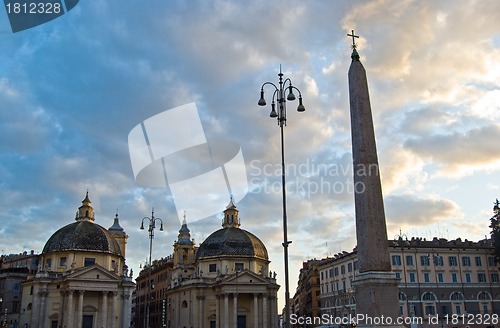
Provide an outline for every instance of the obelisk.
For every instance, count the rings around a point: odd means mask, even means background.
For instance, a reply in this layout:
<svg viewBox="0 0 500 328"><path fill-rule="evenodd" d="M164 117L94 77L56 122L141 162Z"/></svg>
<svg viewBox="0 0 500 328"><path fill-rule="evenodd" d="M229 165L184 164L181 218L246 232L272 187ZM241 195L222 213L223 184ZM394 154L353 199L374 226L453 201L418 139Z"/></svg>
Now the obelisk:
<svg viewBox="0 0 500 328"><path fill-rule="evenodd" d="M352 61L348 72L350 104L352 144L355 196L355 206L357 250L359 273L354 282L355 287L356 313L358 320L364 316L365 320L359 321L358 326L366 327L395 326L399 312L398 289L399 280L391 269L384 208L375 137L368 87L366 73L356 49L354 30L352 32L353 44ZM382 322L382 317L387 320ZM378 324L373 323L377 320Z"/></svg>

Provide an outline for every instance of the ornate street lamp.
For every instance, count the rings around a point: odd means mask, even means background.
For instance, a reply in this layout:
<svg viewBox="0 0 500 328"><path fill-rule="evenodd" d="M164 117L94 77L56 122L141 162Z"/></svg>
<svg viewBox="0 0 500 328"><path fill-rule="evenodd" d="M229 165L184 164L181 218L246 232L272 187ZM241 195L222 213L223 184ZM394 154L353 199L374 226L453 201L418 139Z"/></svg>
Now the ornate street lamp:
<svg viewBox="0 0 500 328"><path fill-rule="evenodd" d="M285 327L290 328L290 298L289 283L288 260L288 245L292 242L288 240L287 233L286 195L285 170L284 128L286 125L286 101L292 101L296 99L295 95L293 91L297 91L299 96L298 98L299 102L297 109L298 112L304 112L305 108L302 102L302 98L300 90L292 85L292 81L287 77L283 82L283 74L281 71L281 64L280 67L280 71L278 75L279 79L279 86L277 86L271 82L266 82L262 85L261 90L260 98L258 102L259 106L266 106L266 101L264 97L264 87L267 85L271 85L274 89L271 105L270 118L277 118L278 124L280 128L281 136L282 184L282 196L283 218L283 240L284 255L285 277ZM278 104L278 111L276 111L276 104ZM285 92L288 92L288 94L285 99Z"/></svg>
<svg viewBox="0 0 500 328"><path fill-rule="evenodd" d="M156 221L160 221L160 231L163 231L163 223L161 219L154 217L154 209L152 209L151 218L145 216L142 220L140 229L144 231L144 222L145 220L149 221L149 225L148 229L150 242L149 245L149 256L148 275L147 288L146 303L146 307L145 328L149 328L150 310L150 301L151 285L152 255L152 245L154 237L154 230L156 227Z"/></svg>

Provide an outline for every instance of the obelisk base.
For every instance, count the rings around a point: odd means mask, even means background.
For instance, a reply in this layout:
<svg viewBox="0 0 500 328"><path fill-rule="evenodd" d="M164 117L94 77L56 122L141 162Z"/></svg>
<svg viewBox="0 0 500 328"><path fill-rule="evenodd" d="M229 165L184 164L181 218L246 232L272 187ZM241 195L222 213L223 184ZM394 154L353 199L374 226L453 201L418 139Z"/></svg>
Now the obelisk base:
<svg viewBox="0 0 500 328"><path fill-rule="evenodd" d="M398 324L399 310L398 286L400 281L394 272L388 272L370 271L358 274L353 282L355 289L356 308L357 328L393 328L398 327L403 328L405 325Z"/></svg>

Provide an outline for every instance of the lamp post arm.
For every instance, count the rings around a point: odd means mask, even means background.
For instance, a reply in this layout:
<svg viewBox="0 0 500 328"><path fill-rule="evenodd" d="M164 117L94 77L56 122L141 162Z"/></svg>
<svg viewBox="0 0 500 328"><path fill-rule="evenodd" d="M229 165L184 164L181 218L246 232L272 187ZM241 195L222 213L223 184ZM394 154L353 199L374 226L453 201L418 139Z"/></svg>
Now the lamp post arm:
<svg viewBox="0 0 500 328"><path fill-rule="evenodd" d="M299 95L300 98L301 96L301 91L296 87L292 85L291 84L290 82L290 86L287 88L290 88L291 86L292 89L297 91Z"/></svg>
<svg viewBox="0 0 500 328"><path fill-rule="evenodd" d="M261 89L265 88L263 87L267 85L272 85L276 90L280 90L279 89L274 83L268 81L268 82L263 83L261 87Z"/></svg>

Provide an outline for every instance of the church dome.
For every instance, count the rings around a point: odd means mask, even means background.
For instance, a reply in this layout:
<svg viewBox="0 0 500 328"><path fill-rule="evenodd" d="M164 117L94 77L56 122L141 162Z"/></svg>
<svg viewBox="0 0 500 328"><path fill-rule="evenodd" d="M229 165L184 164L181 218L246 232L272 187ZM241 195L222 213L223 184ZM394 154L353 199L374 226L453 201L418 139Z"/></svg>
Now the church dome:
<svg viewBox="0 0 500 328"><path fill-rule="evenodd" d="M220 229L211 234L199 247L196 254L197 259L212 257L227 256L232 256L253 257L268 260L268 255L266 247L260 239L251 233L245 230L239 228L240 224L236 207L231 199L229 204L224 212L223 229Z"/></svg>
<svg viewBox="0 0 500 328"><path fill-rule="evenodd" d="M69 251L77 250L86 251L93 251L109 253L120 256L122 256L120 248L117 242L108 230L101 226L93 222L94 218L93 209L87 193L86 198L82 201L82 205L79 209L75 218L76 222L65 226L56 231L48 240L43 249L42 253L45 254L50 252Z"/></svg>
<svg viewBox="0 0 500 328"><path fill-rule="evenodd" d="M251 233L237 227L228 227L216 231L209 236L200 246L197 251L196 258L199 259L210 257L229 256L233 256L254 257L268 260L268 255L266 247L261 240Z"/></svg>
<svg viewBox="0 0 500 328"><path fill-rule="evenodd" d="M42 253L46 253L60 251L76 250L106 252L121 256L120 247L116 241L106 229L99 225L88 221L80 221L68 225L55 232L49 239L45 245Z"/></svg>

